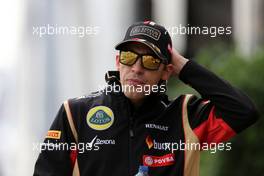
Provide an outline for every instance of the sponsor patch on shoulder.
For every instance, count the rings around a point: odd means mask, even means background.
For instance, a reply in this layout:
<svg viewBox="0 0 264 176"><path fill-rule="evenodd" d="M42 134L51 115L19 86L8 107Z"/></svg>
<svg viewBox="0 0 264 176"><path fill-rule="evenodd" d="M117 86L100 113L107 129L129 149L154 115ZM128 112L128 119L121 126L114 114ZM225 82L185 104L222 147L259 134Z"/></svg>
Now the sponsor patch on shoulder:
<svg viewBox="0 0 264 176"><path fill-rule="evenodd" d="M55 130L49 130L46 136L46 138L53 139L60 139L61 137L61 131Z"/></svg>
<svg viewBox="0 0 264 176"><path fill-rule="evenodd" d="M162 156L155 156L147 155L143 155L143 163L145 166L152 167L158 167L167 166L171 165L175 163L175 155L173 153L169 153L171 154L167 154Z"/></svg>

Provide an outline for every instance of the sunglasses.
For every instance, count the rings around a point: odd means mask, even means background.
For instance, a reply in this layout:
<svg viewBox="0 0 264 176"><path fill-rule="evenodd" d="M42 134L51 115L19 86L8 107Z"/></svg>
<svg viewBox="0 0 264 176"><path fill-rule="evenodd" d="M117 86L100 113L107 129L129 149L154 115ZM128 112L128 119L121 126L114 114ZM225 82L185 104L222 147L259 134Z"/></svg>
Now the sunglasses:
<svg viewBox="0 0 264 176"><path fill-rule="evenodd" d="M161 63L167 64L166 63L166 62L160 59L153 55L149 54L140 54L130 51L120 51L120 60L119 58L120 63L125 64L123 65L131 66L135 64L139 57L140 59L141 57L141 63L142 67L148 70L158 70Z"/></svg>

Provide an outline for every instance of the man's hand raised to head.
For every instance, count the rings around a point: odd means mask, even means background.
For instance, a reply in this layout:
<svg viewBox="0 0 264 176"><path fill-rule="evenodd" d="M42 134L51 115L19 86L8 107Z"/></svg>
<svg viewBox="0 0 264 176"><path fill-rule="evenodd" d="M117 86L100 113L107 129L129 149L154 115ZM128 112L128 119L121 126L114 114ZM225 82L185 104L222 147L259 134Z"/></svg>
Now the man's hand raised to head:
<svg viewBox="0 0 264 176"><path fill-rule="evenodd" d="M170 47L172 46L168 45L168 50L170 51L171 55L171 64L173 69L172 72L171 76L178 76L183 67L183 66L190 60L185 58L177 52L176 49Z"/></svg>

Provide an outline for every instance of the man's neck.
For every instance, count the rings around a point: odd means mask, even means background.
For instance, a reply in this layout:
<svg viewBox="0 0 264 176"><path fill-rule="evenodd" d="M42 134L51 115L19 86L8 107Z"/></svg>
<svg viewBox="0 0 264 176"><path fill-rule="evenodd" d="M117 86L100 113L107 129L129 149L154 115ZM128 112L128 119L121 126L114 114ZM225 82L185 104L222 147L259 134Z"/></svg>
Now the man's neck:
<svg viewBox="0 0 264 176"><path fill-rule="evenodd" d="M137 109L142 105L145 100L144 98L142 99L130 99L130 100L132 104L135 108L136 109Z"/></svg>

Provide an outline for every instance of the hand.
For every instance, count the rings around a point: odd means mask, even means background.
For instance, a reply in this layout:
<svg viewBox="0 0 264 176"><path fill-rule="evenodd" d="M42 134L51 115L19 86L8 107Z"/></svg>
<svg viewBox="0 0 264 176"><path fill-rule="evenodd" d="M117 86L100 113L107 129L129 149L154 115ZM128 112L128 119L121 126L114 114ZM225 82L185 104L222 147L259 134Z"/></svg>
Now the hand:
<svg viewBox="0 0 264 176"><path fill-rule="evenodd" d="M185 58L177 52L176 49L170 47L172 46L168 45L168 50L170 51L171 55L171 64L173 69L172 70L172 76L178 76L183 67L183 66L190 60Z"/></svg>

